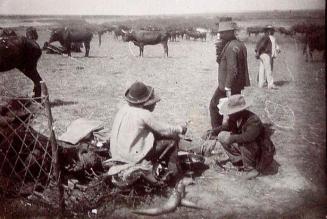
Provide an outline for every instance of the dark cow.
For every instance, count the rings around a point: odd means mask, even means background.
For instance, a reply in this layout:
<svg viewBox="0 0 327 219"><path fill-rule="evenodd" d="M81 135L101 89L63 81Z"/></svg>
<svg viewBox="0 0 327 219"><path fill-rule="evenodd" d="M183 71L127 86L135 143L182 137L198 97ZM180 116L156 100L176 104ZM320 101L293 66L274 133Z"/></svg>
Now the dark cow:
<svg viewBox="0 0 327 219"><path fill-rule="evenodd" d="M126 42L132 41L135 45L139 47L139 52L140 50L139 56L143 56L144 46L147 45L151 45L162 44L164 49L164 51L168 58L168 46L167 44L169 36L169 33L164 31L149 31L140 30L136 31L124 32L123 41Z"/></svg>
<svg viewBox="0 0 327 219"><path fill-rule="evenodd" d="M186 31L186 39L188 39L193 38L194 40L201 39L202 41L204 40L205 42L206 38L206 33L202 33L197 31Z"/></svg>
<svg viewBox="0 0 327 219"><path fill-rule="evenodd" d="M29 39L33 40L37 40L38 38L38 34L36 30L36 28L32 27L28 27L26 30L26 37Z"/></svg>
<svg viewBox="0 0 327 219"><path fill-rule="evenodd" d="M68 56L71 56L71 44L74 43L84 43L85 51L85 57L89 57L90 43L91 39L92 41L93 34L90 30L82 28L77 29L73 28L57 28L52 31L50 38L49 43L53 42L58 41L63 45L64 45L67 50Z"/></svg>
<svg viewBox="0 0 327 219"><path fill-rule="evenodd" d="M124 34L123 29L115 29L114 32L114 37L115 39L119 39L120 35L122 38Z"/></svg>
<svg viewBox="0 0 327 219"><path fill-rule="evenodd" d="M114 28L113 33L114 31L114 37L115 39L119 39L119 37L123 37L124 36L124 32L129 31L130 31L130 28L124 25L120 25L116 26L115 24Z"/></svg>
<svg viewBox="0 0 327 219"><path fill-rule="evenodd" d="M24 36L0 36L0 72L4 72L16 68L22 72L26 76L32 80L34 84L34 97L41 97L41 86L40 82L42 80L37 70L37 63L42 53L42 52L38 44L34 40L28 39Z"/></svg>
<svg viewBox="0 0 327 219"><path fill-rule="evenodd" d="M162 31L162 29L158 27L150 25L147 26L139 28L141 29L139 30L153 31Z"/></svg>
<svg viewBox="0 0 327 219"><path fill-rule="evenodd" d="M169 32L169 40L172 42L176 42L177 38L177 31L176 30L167 31Z"/></svg>
<svg viewBox="0 0 327 219"><path fill-rule="evenodd" d="M249 37L250 36L252 35L250 34L254 34L256 36L261 33L264 33L264 27L255 26L253 27L247 27L247 30L246 28Z"/></svg>
<svg viewBox="0 0 327 219"><path fill-rule="evenodd" d="M289 36L293 36L294 34L294 33L291 29L287 29L284 27L279 27L278 29L277 27L278 32L285 35Z"/></svg>
<svg viewBox="0 0 327 219"><path fill-rule="evenodd" d="M306 33L305 40L305 45L303 51L303 52L306 56L305 60L307 61L305 62L309 61L309 57L311 58L311 62L313 59L312 52L316 50L319 51L323 51L323 60L325 60L325 30L319 30L315 32L310 32Z"/></svg>
<svg viewBox="0 0 327 219"><path fill-rule="evenodd" d="M325 25L317 24L311 24L303 23L301 24L296 24L291 27L291 31L295 34L297 33L302 34L312 33L317 31L318 30L323 30L325 29Z"/></svg>
<svg viewBox="0 0 327 219"><path fill-rule="evenodd" d="M10 28L1 28L0 26L0 37L4 37L17 36L16 32L12 29Z"/></svg>
<svg viewBox="0 0 327 219"><path fill-rule="evenodd" d="M176 33L176 38L181 38L183 41L183 38L185 34L185 30L177 30Z"/></svg>

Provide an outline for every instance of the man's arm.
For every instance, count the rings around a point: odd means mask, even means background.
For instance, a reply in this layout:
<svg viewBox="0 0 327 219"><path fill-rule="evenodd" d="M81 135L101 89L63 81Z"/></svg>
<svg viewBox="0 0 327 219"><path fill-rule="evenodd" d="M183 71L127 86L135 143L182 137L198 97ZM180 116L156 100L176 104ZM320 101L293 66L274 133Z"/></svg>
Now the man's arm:
<svg viewBox="0 0 327 219"><path fill-rule="evenodd" d="M172 137L177 135L180 134L185 134L186 130L186 127L180 126L173 126L163 122L159 121L153 117L151 113L150 113L143 119L146 126L154 132L160 135L168 137Z"/></svg>
<svg viewBox="0 0 327 219"><path fill-rule="evenodd" d="M254 141L260 134L261 132L262 126L261 121L257 118L253 117L251 118L250 118L248 122L246 131L240 134L232 134L230 137L230 143L246 143Z"/></svg>
<svg viewBox="0 0 327 219"><path fill-rule="evenodd" d="M232 46L232 47L227 48L226 53L227 68L227 72L225 84L225 90L227 91L227 95L229 90L230 91L234 81L238 73L237 64L237 57L240 50L240 48L236 46Z"/></svg>

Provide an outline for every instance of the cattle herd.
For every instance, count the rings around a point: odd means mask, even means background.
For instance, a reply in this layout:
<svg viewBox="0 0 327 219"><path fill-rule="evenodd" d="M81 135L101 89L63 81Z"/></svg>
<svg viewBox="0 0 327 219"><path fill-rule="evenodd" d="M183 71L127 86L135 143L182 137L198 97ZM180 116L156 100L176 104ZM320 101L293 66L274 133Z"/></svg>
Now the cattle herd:
<svg viewBox="0 0 327 219"><path fill-rule="evenodd" d="M115 39L121 39L125 42L131 42L139 48L139 56L143 56L144 46L149 45L161 44L164 49L164 54L168 57L168 41L174 42L178 40L197 40L206 41L207 35L211 35L212 38L216 36L218 28L208 29L191 27L183 28L174 28L170 27L162 28L155 26L147 26L136 29L123 25L113 25L108 23L104 23L100 25L86 25L74 26L70 25L52 29L49 37L49 41L44 44L44 49L49 48L52 42L58 41L64 49L59 51L65 52L70 56L72 51L80 51L83 43L85 50L85 57L89 56L90 44L94 34L98 34L99 44L101 46L101 38L104 33L113 33ZM16 68L33 81L34 85L34 95L38 98L41 94L40 81L42 80L37 70L37 63L42 53L40 46L36 42L38 35L36 30L33 26L26 29L26 36L19 36L13 29L0 27L0 72L7 71ZM312 24L297 24L289 28L283 27L275 27L275 31L290 37L301 35L303 40L303 52L306 56L306 62L311 58L313 50L325 51L325 27L320 25ZM246 32L250 38L251 34L258 35L264 32L264 28L259 26L246 27ZM228 16L225 20L230 20Z"/></svg>

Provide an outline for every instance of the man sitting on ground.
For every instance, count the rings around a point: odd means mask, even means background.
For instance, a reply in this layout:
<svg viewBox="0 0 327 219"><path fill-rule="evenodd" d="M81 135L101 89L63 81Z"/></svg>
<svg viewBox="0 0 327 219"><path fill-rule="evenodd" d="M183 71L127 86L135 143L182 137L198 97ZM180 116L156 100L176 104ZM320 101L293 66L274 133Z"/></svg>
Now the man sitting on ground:
<svg viewBox="0 0 327 219"><path fill-rule="evenodd" d="M151 86L147 86L141 82L135 82L125 93L125 99L128 103L122 107L116 115L113 123L110 142L110 150L113 160L125 163L136 164L145 161L149 161L153 163L157 162L160 156L165 152L165 156L167 160L168 168L171 172L171 176L175 177L179 175L181 169L177 159L177 148L179 140L178 134L185 134L187 130L186 125L174 126L161 122L154 118L152 113L155 108L156 104L161 99L154 94L154 90Z"/></svg>
<svg viewBox="0 0 327 219"><path fill-rule="evenodd" d="M233 95L220 105L219 106L220 111L226 119L227 123L225 128L219 134L217 138L225 150L229 158L229 161L234 165L241 167L246 173L246 178L251 179L257 176L267 167L272 163L275 150L274 146L269 137L266 136L264 127L259 117L250 111L246 110L250 105L250 104L246 102L243 96L238 94L239 95Z"/></svg>

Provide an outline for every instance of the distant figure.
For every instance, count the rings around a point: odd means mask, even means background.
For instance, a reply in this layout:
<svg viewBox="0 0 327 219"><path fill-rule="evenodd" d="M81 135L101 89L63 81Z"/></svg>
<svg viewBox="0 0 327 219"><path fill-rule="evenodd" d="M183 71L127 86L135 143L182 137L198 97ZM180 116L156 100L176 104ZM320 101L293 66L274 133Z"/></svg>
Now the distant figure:
<svg viewBox="0 0 327 219"><path fill-rule="evenodd" d="M38 38L38 34L36 28L32 27L28 27L26 30L26 36L28 39L35 40L35 42Z"/></svg>
<svg viewBox="0 0 327 219"><path fill-rule="evenodd" d="M156 164L161 156L164 156L169 169L171 172L171 177L175 177L179 176L181 169L177 156L177 152L179 140L179 134L185 134L187 130L186 126L181 125L177 126L173 126L159 121L153 116L152 112L155 108L156 104L161 99L154 94L154 90L151 86L147 86L141 82L135 82L125 93L125 100L128 102L117 113L114 120L111 133L110 148L113 160L129 164L135 164L143 162L151 162L152 164ZM166 155L162 155L164 151ZM150 181L154 181L153 177ZM147 179L151 178L149 175Z"/></svg>
<svg viewBox="0 0 327 219"><path fill-rule="evenodd" d="M257 176L272 164L275 148L269 136L265 133L265 129L259 117L247 109L250 105L243 96L238 94L239 95L233 95L226 101L220 105L220 112L227 117L227 124L223 131L220 132L218 136L218 140L228 155L229 159L224 161L220 161L220 165L229 161L235 166L238 166L240 170L244 170L247 179L251 179Z"/></svg>
<svg viewBox="0 0 327 219"><path fill-rule="evenodd" d="M274 84L273 75L272 70L273 72L273 66L274 60L277 56L278 53L280 53L280 49L278 45L274 36L274 32L275 32L274 28L270 25L269 25L265 27L265 34L259 41L256 46L255 53L256 51L256 59L260 59L260 63L258 77L257 76L258 83L258 87L262 88L267 81L268 87L268 89L277 89Z"/></svg>
<svg viewBox="0 0 327 219"><path fill-rule="evenodd" d="M250 85L248 70L247 59L247 50L243 42L236 39L235 33L236 27L235 23L229 22L220 22L219 25L218 32L222 41L216 44L217 59L216 60L219 66L218 69L218 87L215 91L210 103L210 108L209 106L210 113L212 130L207 131L206 135L214 137L218 135L221 126L223 121L223 116L219 114L219 110L217 106L221 98L228 97L234 94L240 94L244 87Z"/></svg>

